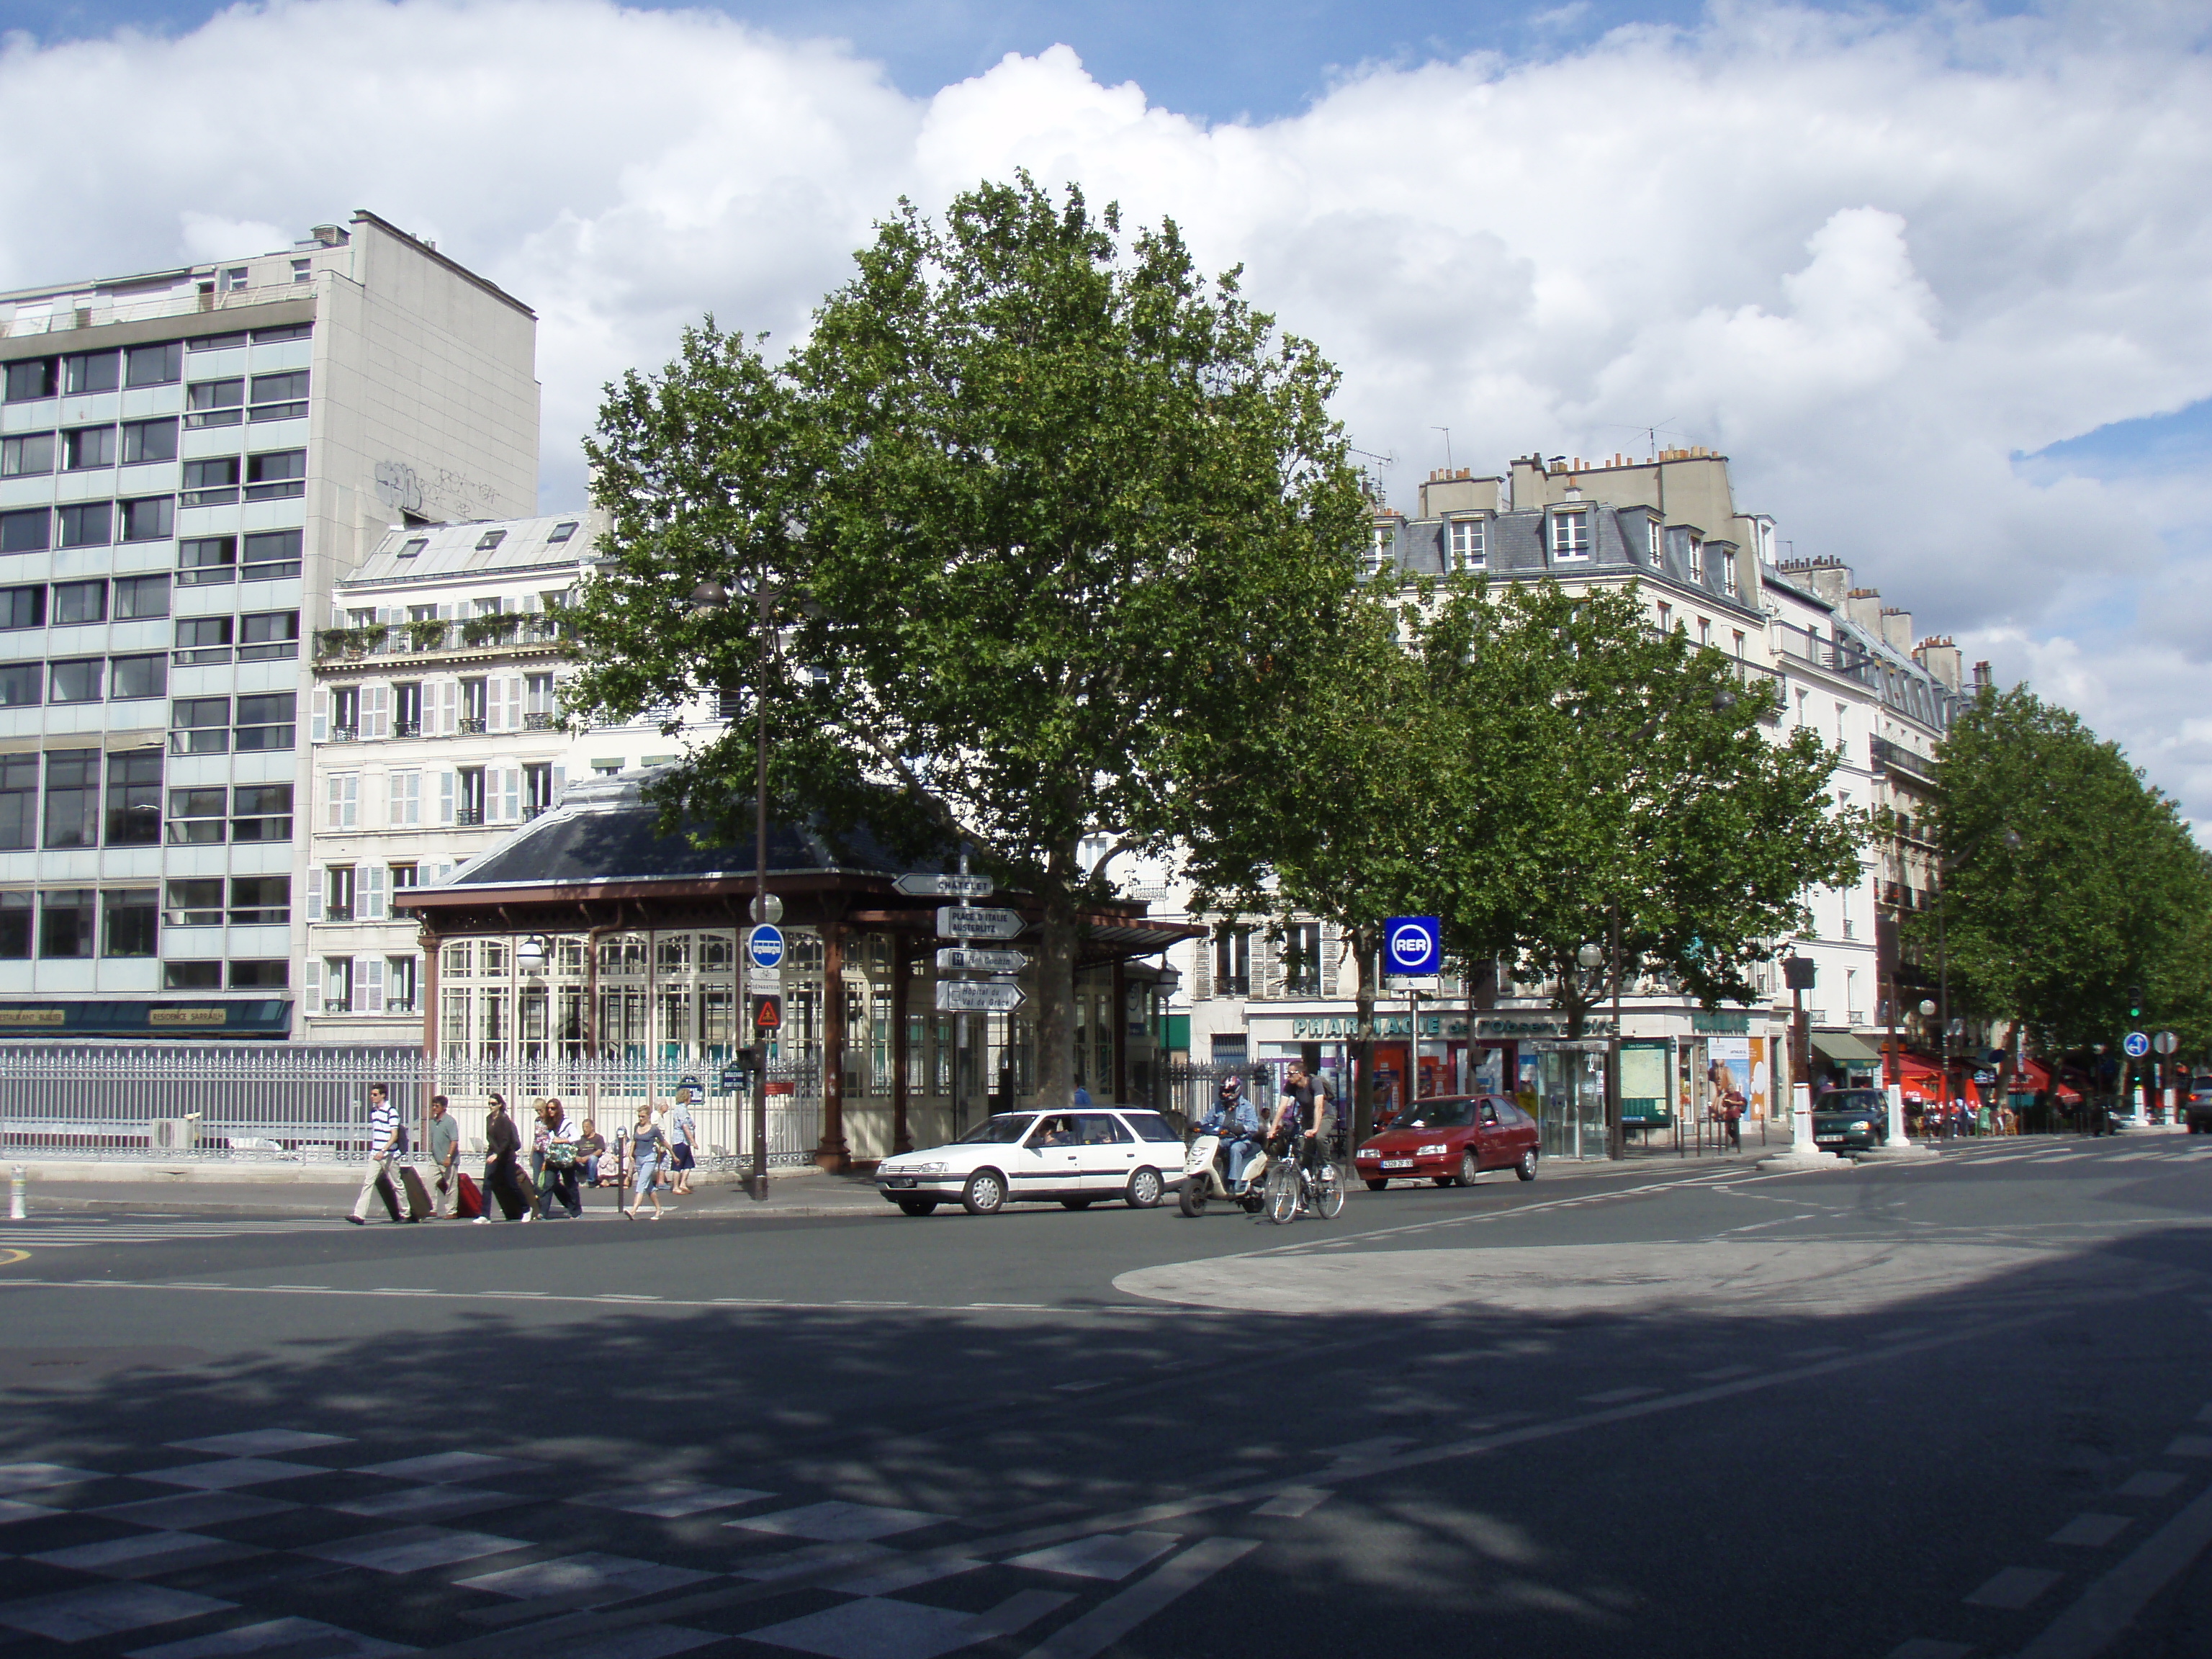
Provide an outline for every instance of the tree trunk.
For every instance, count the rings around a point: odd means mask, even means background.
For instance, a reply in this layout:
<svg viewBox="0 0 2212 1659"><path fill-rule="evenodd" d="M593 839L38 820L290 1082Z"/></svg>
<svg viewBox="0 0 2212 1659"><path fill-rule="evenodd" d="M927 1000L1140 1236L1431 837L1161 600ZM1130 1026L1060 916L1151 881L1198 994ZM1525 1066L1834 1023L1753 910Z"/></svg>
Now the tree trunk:
<svg viewBox="0 0 2212 1659"><path fill-rule="evenodd" d="M1036 1025L1038 1048L1036 1099L1045 1109L1062 1109L1072 1102L1073 1046L1073 984L1079 929L1075 904L1065 883L1053 882L1044 895L1036 972L1037 999Z"/></svg>
<svg viewBox="0 0 2212 1659"><path fill-rule="evenodd" d="M1380 929L1370 924L1356 924L1350 929L1352 948L1358 954L1354 1049L1356 1078L1352 1101L1351 1149L1354 1151L1373 1133L1374 1115L1373 1058L1375 1032L1374 1016L1377 989L1376 969Z"/></svg>

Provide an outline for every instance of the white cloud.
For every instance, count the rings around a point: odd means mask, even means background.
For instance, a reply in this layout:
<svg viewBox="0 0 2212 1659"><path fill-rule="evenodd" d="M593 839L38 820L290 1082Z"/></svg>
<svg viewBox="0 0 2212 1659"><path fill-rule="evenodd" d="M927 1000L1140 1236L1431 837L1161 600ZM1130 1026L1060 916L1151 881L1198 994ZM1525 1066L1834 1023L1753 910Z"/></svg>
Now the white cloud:
<svg viewBox="0 0 2212 1659"><path fill-rule="evenodd" d="M1954 5L1912 19L1724 3L1694 30L1632 27L1555 57L1365 67L1292 118L1209 127L1090 77L1074 51L1056 47L915 100L842 46L778 39L708 12L626 12L597 0L276 0L227 12L185 36L0 47L0 101L17 133L55 135L0 175L0 285L259 249L360 204L416 229L540 308L549 501L573 501L581 486L574 442L612 374L665 360L680 325L701 313L787 338L902 191L926 204L1022 164L1149 220L1174 214L1209 265L1245 264L1249 290L1343 364L1342 411L1363 448L1398 452L1401 492L1441 459L1443 424L1459 463L1499 467L1513 453L1640 450L1634 428L1671 418L1680 438L1729 452L1745 505L1778 514L1799 551L1841 554L1922 623L1986 641L2002 672L2048 674L2212 818L2212 770L2190 757L2206 652L2179 641L2156 672L2123 649L2139 592L2193 617L2212 575L2176 525L2195 510L2169 483L2023 477L2010 458L2084 430L2212 395L2212 214L2200 184L2212 159L2212 81L2194 8L2070 9L1996 19ZM94 104L132 119L86 123Z"/></svg>

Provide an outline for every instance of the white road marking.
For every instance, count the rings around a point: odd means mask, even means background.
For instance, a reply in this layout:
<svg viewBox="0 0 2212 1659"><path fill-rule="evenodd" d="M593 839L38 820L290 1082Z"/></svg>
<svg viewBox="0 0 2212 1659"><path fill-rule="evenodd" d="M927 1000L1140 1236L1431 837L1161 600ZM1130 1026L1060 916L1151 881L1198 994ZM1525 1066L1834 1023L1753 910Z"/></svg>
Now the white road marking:
<svg viewBox="0 0 2212 1659"><path fill-rule="evenodd" d="M2086 1512L2075 1517L2052 1534L2047 1541L2053 1544L2100 1548L2109 1544L2131 1524L2131 1517L2091 1512Z"/></svg>
<svg viewBox="0 0 2212 1659"><path fill-rule="evenodd" d="M1097 1534L1012 1558L1005 1565L1065 1575L1118 1583L1125 1580L1182 1542L1177 1534L1137 1532L1127 1534Z"/></svg>
<svg viewBox="0 0 2212 1659"><path fill-rule="evenodd" d="M2155 1498L2168 1496L2183 1483L2183 1476L2168 1472L2157 1471L2137 1474L2115 1490L2118 1497Z"/></svg>
<svg viewBox="0 0 2212 1659"><path fill-rule="evenodd" d="M2053 1571L2014 1566L2002 1569L1964 1599L1967 1604L2014 1611L2027 1607L2063 1576Z"/></svg>
<svg viewBox="0 0 2212 1659"><path fill-rule="evenodd" d="M2087 1590L2037 1638L2021 1650L2017 1659L2089 1659L2118 1635L2162 1588L2192 1565L2212 1540L2212 1490L2206 1491L2089 1587Z"/></svg>
<svg viewBox="0 0 2212 1659"><path fill-rule="evenodd" d="M1149 1575L1066 1626L1026 1655L1024 1659L1092 1659L1171 1603L1259 1547L1257 1541L1218 1536L1200 1540Z"/></svg>
<svg viewBox="0 0 2212 1659"><path fill-rule="evenodd" d="M2171 1441L2165 1449L2165 1455L2178 1457L2212 1457L2212 1437L2199 1435L2181 1435Z"/></svg>
<svg viewBox="0 0 2212 1659"><path fill-rule="evenodd" d="M1326 1490L1293 1488L1284 1492L1255 1508L1253 1514L1264 1516L1292 1519L1303 1518L1334 1494Z"/></svg>

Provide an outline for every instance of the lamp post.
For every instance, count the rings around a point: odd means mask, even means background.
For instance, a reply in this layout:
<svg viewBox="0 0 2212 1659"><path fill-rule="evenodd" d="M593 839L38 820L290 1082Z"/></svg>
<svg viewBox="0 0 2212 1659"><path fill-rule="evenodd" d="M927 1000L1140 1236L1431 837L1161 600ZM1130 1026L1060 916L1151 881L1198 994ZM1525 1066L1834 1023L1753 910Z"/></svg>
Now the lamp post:
<svg viewBox="0 0 2212 1659"><path fill-rule="evenodd" d="M756 884L750 914L755 926L773 922L781 913L780 901L768 892L768 742L766 702L769 670L776 645L770 624L772 603L788 591L771 586L757 567L752 587L758 642L756 692L757 720ZM753 1091L751 1170L747 1182L748 1194L758 1202L768 1197L765 1045L757 1031L751 1034L757 1059ZM732 599L721 582L710 576L700 583L690 598L694 614L705 615L726 610ZM740 974L750 975L750 950L740 951Z"/></svg>
<svg viewBox="0 0 2212 1659"><path fill-rule="evenodd" d="M1589 940L1577 948L1577 963L1586 970L1594 971L1610 963L1611 973L1612 1030L1607 1042L1605 1078L1605 1114L1607 1158L1616 1162L1625 1157L1625 1132L1622 1120L1620 1077L1621 1008L1620 931L1617 907L1607 907L1609 946Z"/></svg>

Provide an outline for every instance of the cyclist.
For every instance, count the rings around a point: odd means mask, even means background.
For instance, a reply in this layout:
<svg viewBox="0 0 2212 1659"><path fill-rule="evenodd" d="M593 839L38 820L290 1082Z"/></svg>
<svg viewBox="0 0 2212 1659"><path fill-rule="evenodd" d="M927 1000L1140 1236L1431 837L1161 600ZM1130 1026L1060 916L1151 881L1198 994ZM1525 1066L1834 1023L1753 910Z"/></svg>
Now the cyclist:
<svg viewBox="0 0 2212 1659"><path fill-rule="evenodd" d="M1287 1068L1273 1132L1287 1153L1294 1136L1301 1165L1310 1173L1317 1172L1326 1161L1321 1139L1322 1120L1328 1110L1329 1098L1325 1086L1309 1078L1301 1062L1292 1061Z"/></svg>

